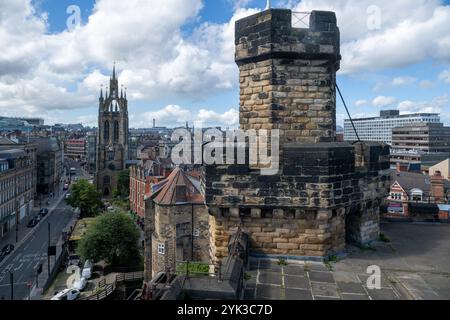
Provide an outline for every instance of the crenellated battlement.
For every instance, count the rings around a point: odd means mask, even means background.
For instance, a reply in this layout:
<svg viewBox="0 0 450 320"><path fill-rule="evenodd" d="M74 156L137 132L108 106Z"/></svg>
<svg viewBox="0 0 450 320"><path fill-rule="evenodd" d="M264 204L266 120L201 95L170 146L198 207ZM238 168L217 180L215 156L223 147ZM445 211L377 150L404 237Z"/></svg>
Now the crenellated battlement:
<svg viewBox="0 0 450 320"><path fill-rule="evenodd" d="M240 129L244 131L251 130L279 130L280 171L273 175L263 175L249 164L221 165L205 165L202 180L202 190L211 217L210 221L211 245L216 260L227 256L227 239L239 226L249 235L251 252L260 255L322 258L344 250L347 241L365 243L378 238L379 228L379 207L388 190L389 183L386 171L389 167L389 147L378 143L355 142L336 142L336 74L341 59L339 45L340 37L334 12L313 11L310 15L309 28L293 28L292 23L292 14L291 10L271 9L236 21L236 60L240 74Z"/></svg>
<svg viewBox="0 0 450 320"><path fill-rule="evenodd" d="M309 28L294 28L292 25L292 11L283 9L270 9L254 15L247 17L236 22L236 32L235 37L236 51L235 60L238 65L274 58L289 59L307 59L320 57L332 61L336 63L336 70L339 70L340 52L340 33L336 21L335 12L317 11L310 12Z"/></svg>

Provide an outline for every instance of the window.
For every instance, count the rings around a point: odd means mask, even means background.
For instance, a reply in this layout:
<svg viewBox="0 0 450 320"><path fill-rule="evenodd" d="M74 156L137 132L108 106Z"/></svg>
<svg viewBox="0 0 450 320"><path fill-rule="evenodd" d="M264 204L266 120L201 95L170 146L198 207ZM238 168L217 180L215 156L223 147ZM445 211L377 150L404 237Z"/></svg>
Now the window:
<svg viewBox="0 0 450 320"><path fill-rule="evenodd" d="M161 243L158 243L158 254L164 255L165 253L165 245Z"/></svg>
<svg viewBox="0 0 450 320"><path fill-rule="evenodd" d="M109 123L108 121L105 121L104 126L104 138L105 142L109 141L109 130L110 132Z"/></svg>
<svg viewBox="0 0 450 320"><path fill-rule="evenodd" d="M104 176L103 179L103 184L110 184L111 180L109 176Z"/></svg>
<svg viewBox="0 0 450 320"><path fill-rule="evenodd" d="M113 131L114 137L114 141L117 142L118 142L119 138L119 125L118 121L114 121L114 133Z"/></svg>
<svg viewBox="0 0 450 320"><path fill-rule="evenodd" d="M200 236L200 232L198 228L197 230L196 227L193 232L193 236L195 237L199 237Z"/></svg>

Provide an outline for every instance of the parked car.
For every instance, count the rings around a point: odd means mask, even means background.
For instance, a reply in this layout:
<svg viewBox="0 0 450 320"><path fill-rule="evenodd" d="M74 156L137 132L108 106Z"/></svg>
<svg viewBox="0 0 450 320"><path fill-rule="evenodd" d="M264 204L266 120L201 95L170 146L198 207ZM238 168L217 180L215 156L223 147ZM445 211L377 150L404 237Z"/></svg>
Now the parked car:
<svg viewBox="0 0 450 320"><path fill-rule="evenodd" d="M68 190L69 186L69 184L67 183L65 183L63 188L63 192L64 191Z"/></svg>
<svg viewBox="0 0 450 320"><path fill-rule="evenodd" d="M68 192L65 196L65 199L69 198L71 194L69 193Z"/></svg>
<svg viewBox="0 0 450 320"><path fill-rule="evenodd" d="M33 218L28 222L27 226L28 228L32 228L36 226L39 222L39 220L35 217Z"/></svg>
<svg viewBox="0 0 450 320"><path fill-rule="evenodd" d="M83 268L81 276L87 279L90 279L92 276L93 266L94 266L92 262L90 260L86 260L86 261Z"/></svg>
<svg viewBox="0 0 450 320"><path fill-rule="evenodd" d="M82 277L78 280L79 281L74 282L73 287L75 289L82 291L86 288L88 281L86 278Z"/></svg>
<svg viewBox="0 0 450 320"><path fill-rule="evenodd" d="M80 257L77 255L73 255L75 254L71 255L70 254L68 264L69 266L73 265L75 266L79 266L80 262Z"/></svg>
<svg viewBox="0 0 450 320"><path fill-rule="evenodd" d="M0 254L0 261L1 261L7 256L14 250L14 245L11 244L7 244L1 249Z"/></svg>
<svg viewBox="0 0 450 320"><path fill-rule="evenodd" d="M44 217L48 214L49 210L47 208L43 208L39 211L39 215L42 217Z"/></svg>
<svg viewBox="0 0 450 320"><path fill-rule="evenodd" d="M76 299L79 295L80 293L81 292L77 289L71 288L73 289L66 289L61 291L51 298L51 300L67 300L71 301Z"/></svg>

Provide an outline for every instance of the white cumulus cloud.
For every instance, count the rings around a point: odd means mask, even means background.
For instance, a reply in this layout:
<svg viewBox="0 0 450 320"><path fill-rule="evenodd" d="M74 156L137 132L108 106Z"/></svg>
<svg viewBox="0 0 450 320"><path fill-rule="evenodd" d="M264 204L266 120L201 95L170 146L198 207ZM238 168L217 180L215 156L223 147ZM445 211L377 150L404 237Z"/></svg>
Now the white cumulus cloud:
<svg viewBox="0 0 450 320"><path fill-rule="evenodd" d="M389 106L397 102L397 100L395 97L379 96L372 100L372 105L380 108Z"/></svg>

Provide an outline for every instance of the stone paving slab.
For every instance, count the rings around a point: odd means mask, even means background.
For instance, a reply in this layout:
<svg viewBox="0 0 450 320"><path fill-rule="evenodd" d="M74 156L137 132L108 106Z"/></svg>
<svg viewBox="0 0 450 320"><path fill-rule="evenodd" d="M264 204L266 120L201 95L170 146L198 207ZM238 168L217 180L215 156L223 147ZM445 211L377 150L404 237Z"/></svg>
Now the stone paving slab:
<svg viewBox="0 0 450 320"><path fill-rule="evenodd" d="M300 276L295 276L285 275L284 278L285 287L288 288L303 289L307 289L309 290L311 288L310 283L308 278Z"/></svg>
<svg viewBox="0 0 450 320"><path fill-rule="evenodd" d="M340 298L338 291L337 284L325 283L311 282L312 292L314 296L329 297Z"/></svg>
<svg viewBox="0 0 450 320"><path fill-rule="evenodd" d="M330 297L315 296L314 299L315 300L341 300L340 298Z"/></svg>
<svg viewBox="0 0 450 320"><path fill-rule="evenodd" d="M324 271L329 272L330 270L322 263L308 263L305 265L308 270L313 271Z"/></svg>
<svg viewBox="0 0 450 320"><path fill-rule="evenodd" d="M372 300L399 300L399 298L396 294L392 289L384 288L380 289L367 289L369 296Z"/></svg>
<svg viewBox="0 0 450 320"><path fill-rule="evenodd" d="M342 294L343 300L370 300L368 296L367 295L363 295L353 294L344 293Z"/></svg>
<svg viewBox="0 0 450 320"><path fill-rule="evenodd" d="M277 262L265 260L260 260L259 267L260 270L264 270L277 272L281 272L281 266L276 263Z"/></svg>
<svg viewBox="0 0 450 320"><path fill-rule="evenodd" d="M300 289L286 288L285 292L285 296L286 300L310 300L314 299L312 297L311 290Z"/></svg>
<svg viewBox="0 0 450 320"><path fill-rule="evenodd" d="M349 282L337 282L337 285L340 290L342 293L353 294L366 294L366 292L361 283Z"/></svg>
<svg viewBox="0 0 450 320"><path fill-rule="evenodd" d="M282 277L281 273L272 272L264 271L260 271L258 279L258 282L262 284L268 284L281 285L282 283Z"/></svg>
<svg viewBox="0 0 450 320"><path fill-rule="evenodd" d="M256 295L256 299L266 299L277 300L281 299L281 286L270 286L272 285L259 284L258 286L257 284Z"/></svg>
<svg viewBox="0 0 450 320"><path fill-rule="evenodd" d="M284 274L289 275L301 276L305 276L304 266L290 265L288 265L283 267Z"/></svg>
<svg viewBox="0 0 450 320"><path fill-rule="evenodd" d="M256 299L312 299L378 300L423 299L428 300L443 299L450 300L450 242L450 224L431 225L403 224L381 224L382 232L392 241L388 243L377 242L370 245L372 249L363 249L353 246L347 246L347 257L335 263L326 264L307 261L287 261L289 265L283 266L278 265L277 260L255 259L250 261L250 279L247 283L246 297L254 298L255 294L254 288L247 285L256 285ZM366 281L370 275L366 273L367 267L375 264L381 268L381 289L369 290Z"/></svg>
<svg viewBox="0 0 450 320"><path fill-rule="evenodd" d="M310 280L315 282L334 283L335 283L335 281L332 273L328 271L329 272L315 271L309 271L308 274Z"/></svg>

